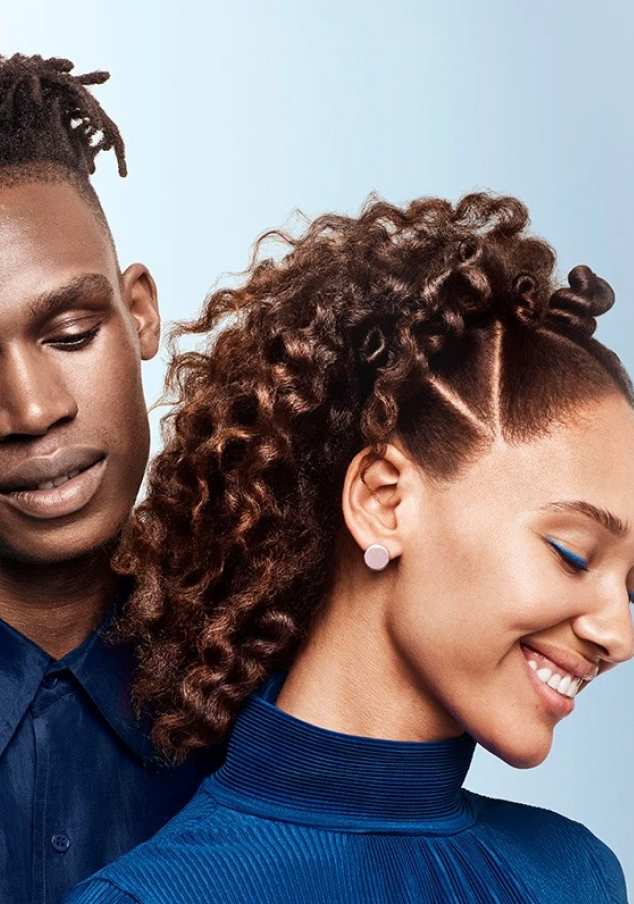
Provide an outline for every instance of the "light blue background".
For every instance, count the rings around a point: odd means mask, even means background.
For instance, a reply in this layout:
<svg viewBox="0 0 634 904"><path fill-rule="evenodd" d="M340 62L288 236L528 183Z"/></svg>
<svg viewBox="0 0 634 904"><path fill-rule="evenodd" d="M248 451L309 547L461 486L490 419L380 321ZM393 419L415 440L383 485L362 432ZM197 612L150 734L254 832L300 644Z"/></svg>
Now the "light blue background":
<svg viewBox="0 0 634 904"><path fill-rule="evenodd" d="M266 228L284 223L297 206L311 217L327 209L355 212L371 189L398 203L426 193L454 198L479 186L519 195L530 207L534 229L555 244L562 274L582 261L610 280L617 292L618 306L601 321L600 334L634 371L633 319L634 273L632 114L634 16L624 0L583 3L566 0L437 0L369 0L186 2L115 0L100 3L3 0L0 16L0 51L70 56L80 71L108 67L114 76L97 94L120 127L128 145L129 180L118 180L114 160L102 159L96 182L118 243L122 265L139 258L151 266L160 288L165 318L191 317L219 273L244 268L253 239ZM553 752L543 767L520 773L479 751L468 783L474 790L554 808L586 824L618 853L634 890L634 726L634 662L601 679L582 696L576 713L558 728ZM163 367L158 361L146 368L148 396L154 400L160 391Z"/></svg>

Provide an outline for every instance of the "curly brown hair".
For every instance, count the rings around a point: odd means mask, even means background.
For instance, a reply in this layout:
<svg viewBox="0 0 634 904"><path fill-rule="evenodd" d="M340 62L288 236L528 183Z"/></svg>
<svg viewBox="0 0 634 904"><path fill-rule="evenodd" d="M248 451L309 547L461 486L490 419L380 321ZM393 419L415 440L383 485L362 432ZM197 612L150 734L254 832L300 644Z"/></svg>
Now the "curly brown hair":
<svg viewBox="0 0 634 904"><path fill-rule="evenodd" d="M498 436L513 442L539 435L577 406L619 391L634 405L631 383L617 357L593 338L597 316L613 305L613 290L587 267L575 267L565 288L554 284L554 251L542 240L525 235L528 212L519 200L482 193L467 195L456 206L439 199L419 199L402 209L372 198L357 219L333 214L318 217L298 238L276 231L263 236L242 285L210 293L199 320L181 327L176 334L206 335L205 351L174 352L167 379L177 403L164 422L166 448L152 463L148 494L129 525L118 566L138 579L123 627L140 641L137 699L155 710L153 739L159 747L176 758L225 734L246 696L274 669L288 667L321 608L334 574L342 525L340 498L348 463L364 447L374 456L395 436L431 476L451 480ZM286 247L284 257L262 259L262 242L273 237Z"/></svg>

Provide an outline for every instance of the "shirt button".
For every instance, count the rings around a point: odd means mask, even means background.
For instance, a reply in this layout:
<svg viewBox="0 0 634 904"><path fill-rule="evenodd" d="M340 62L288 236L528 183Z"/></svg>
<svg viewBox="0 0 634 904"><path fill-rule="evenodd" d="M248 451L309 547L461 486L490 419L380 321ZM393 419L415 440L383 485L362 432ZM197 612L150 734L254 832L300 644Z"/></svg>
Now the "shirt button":
<svg viewBox="0 0 634 904"><path fill-rule="evenodd" d="M54 834L51 839L51 845L54 850L59 853L66 853L70 846L70 839L66 835L62 834Z"/></svg>
<svg viewBox="0 0 634 904"><path fill-rule="evenodd" d="M42 687L48 689L52 688L56 685L57 681L57 677L53 676L45 676L42 680Z"/></svg>

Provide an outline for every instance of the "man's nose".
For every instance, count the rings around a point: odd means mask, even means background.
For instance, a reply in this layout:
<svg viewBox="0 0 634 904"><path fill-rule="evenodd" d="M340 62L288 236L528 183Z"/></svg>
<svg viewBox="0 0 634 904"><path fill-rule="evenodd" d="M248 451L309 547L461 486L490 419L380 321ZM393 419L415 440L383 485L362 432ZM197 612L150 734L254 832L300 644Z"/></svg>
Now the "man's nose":
<svg viewBox="0 0 634 904"><path fill-rule="evenodd" d="M69 389L60 368L49 358L46 350L38 348L30 349L11 348L4 350L0 357L0 441L15 436L40 436L46 434L51 427L59 421L73 419L77 413L77 402Z"/></svg>

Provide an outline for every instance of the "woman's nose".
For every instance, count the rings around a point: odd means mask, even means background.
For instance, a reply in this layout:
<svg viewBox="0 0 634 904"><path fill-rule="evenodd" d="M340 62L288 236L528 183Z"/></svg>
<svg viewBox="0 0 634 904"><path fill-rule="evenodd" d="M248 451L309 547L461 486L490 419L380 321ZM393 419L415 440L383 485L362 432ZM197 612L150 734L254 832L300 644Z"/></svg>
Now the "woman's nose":
<svg viewBox="0 0 634 904"><path fill-rule="evenodd" d="M598 599L592 609L574 619L573 628L577 636L599 648L601 658L613 664L626 661L634 657L634 623L632 617L632 609L628 592L624 589L620 592L612 592L603 599Z"/></svg>

